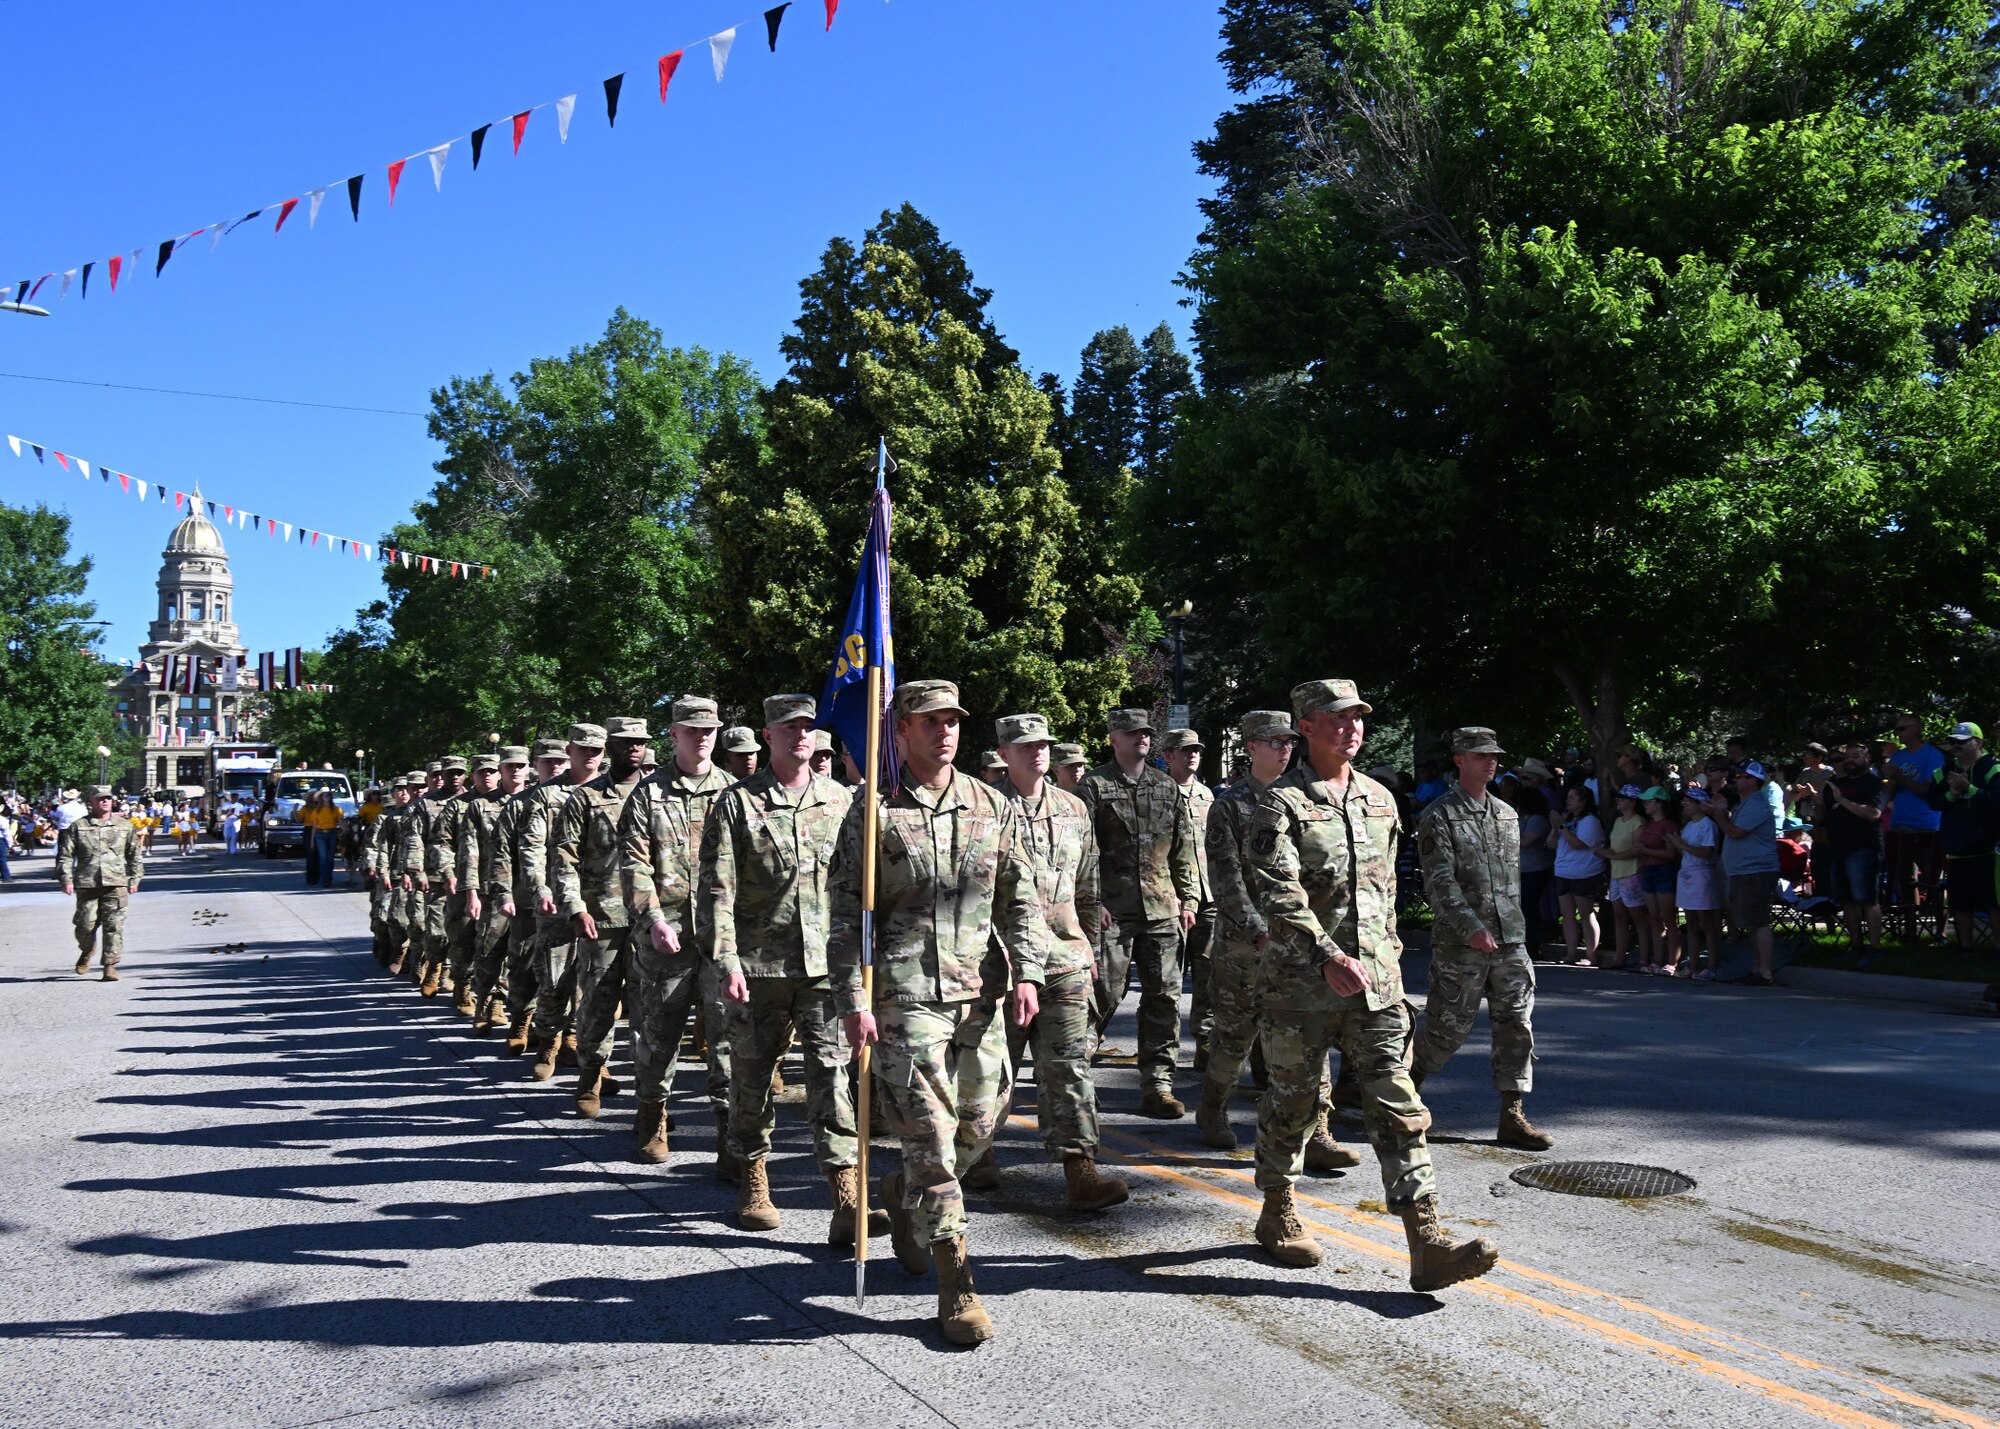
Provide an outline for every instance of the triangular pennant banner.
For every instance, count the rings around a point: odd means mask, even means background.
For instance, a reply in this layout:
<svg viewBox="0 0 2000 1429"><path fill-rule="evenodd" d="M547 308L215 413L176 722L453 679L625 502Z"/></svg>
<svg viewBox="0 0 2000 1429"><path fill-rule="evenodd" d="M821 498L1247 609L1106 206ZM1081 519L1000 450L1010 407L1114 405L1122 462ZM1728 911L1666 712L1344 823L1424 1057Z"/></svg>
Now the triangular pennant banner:
<svg viewBox="0 0 2000 1429"><path fill-rule="evenodd" d="M571 94L556 101L555 106L559 130L559 142L566 144L567 135L576 102L576 95Z"/></svg>
<svg viewBox="0 0 2000 1429"><path fill-rule="evenodd" d="M211 234L211 254L218 249L220 240L226 231L226 225L220 221L208 227Z"/></svg>
<svg viewBox="0 0 2000 1429"><path fill-rule="evenodd" d="M161 241L158 245L156 263L156 277L158 276L175 250L175 241L170 239Z"/></svg>
<svg viewBox="0 0 2000 1429"><path fill-rule="evenodd" d="M434 178L434 188L441 192L442 175L452 140L427 150Z"/></svg>
<svg viewBox="0 0 2000 1429"><path fill-rule="evenodd" d="M49 278L56 275L52 273L44 275L36 281L28 295L28 300L31 302L38 293L41 287L47 282Z"/></svg>
<svg viewBox="0 0 2000 1429"><path fill-rule="evenodd" d="M774 53L779 30L785 10L789 8L791 0L785 0L785 2L765 11L763 16L766 23L769 50Z"/></svg>
<svg viewBox="0 0 2000 1429"><path fill-rule="evenodd" d="M353 220L358 222L358 209L360 196L364 179L364 175L356 175L349 178L346 183Z"/></svg>
<svg viewBox="0 0 2000 1429"><path fill-rule="evenodd" d="M659 87L662 104L666 99L670 82L675 73L685 51L677 50L661 57L658 62Z"/></svg>
<svg viewBox="0 0 2000 1429"><path fill-rule="evenodd" d="M389 204L392 208L399 183L402 172L407 162L407 158L397 160L388 166L387 172L389 195Z"/></svg>
<svg viewBox="0 0 2000 1429"><path fill-rule="evenodd" d="M61 289L58 296L59 300L66 298L68 292L76 275L78 270L73 269L63 271Z"/></svg>
<svg viewBox="0 0 2000 1429"><path fill-rule="evenodd" d="M482 155L485 138L491 126L487 125L482 125L471 132L470 136L472 168L476 171Z"/></svg>
<svg viewBox="0 0 2000 1429"><path fill-rule="evenodd" d="M119 256L113 256L108 260L107 265L111 289L114 294L120 277L123 264L123 258Z"/></svg>
<svg viewBox="0 0 2000 1429"><path fill-rule="evenodd" d="M285 222L300 201L295 197L285 200L280 206L280 211L274 227L274 234L281 231Z"/></svg>
<svg viewBox="0 0 2000 1429"><path fill-rule="evenodd" d="M830 31L840 0L824 0L825 8L825 29Z"/></svg>
<svg viewBox="0 0 2000 1429"><path fill-rule="evenodd" d="M86 460L79 458L75 458L79 469L84 479L88 481L90 474L89 464Z"/></svg>
<svg viewBox="0 0 2000 1429"><path fill-rule="evenodd" d="M45 464L45 459L44 449L42 446L30 443L31 449L35 452L38 462Z"/></svg>
<svg viewBox="0 0 2000 1429"><path fill-rule="evenodd" d="M68 460L64 453L59 450L54 450L53 452L59 464L65 471L69 470L69 465Z"/></svg>
<svg viewBox="0 0 2000 1429"><path fill-rule="evenodd" d="M624 75L622 73L606 79L603 83L607 112L608 126L615 128L615 122Z"/></svg>
<svg viewBox="0 0 2000 1429"><path fill-rule="evenodd" d="M714 73L717 83L722 81L726 65L736 32L736 27L732 26L728 29L710 37L708 41L711 51Z"/></svg>
<svg viewBox="0 0 2000 1429"><path fill-rule="evenodd" d="M8 434L6 438L14 456L20 457L21 453L21 444L19 439L11 434Z"/></svg>
<svg viewBox="0 0 2000 1429"><path fill-rule="evenodd" d="M512 142L513 152L517 155L532 110L527 110L512 115Z"/></svg>
<svg viewBox="0 0 2000 1429"><path fill-rule="evenodd" d="M92 270L96 266L94 262L82 264L81 274L80 299L87 300L89 278Z"/></svg>
<svg viewBox="0 0 2000 1429"><path fill-rule="evenodd" d="M131 488L131 480L128 474L123 473L119 473L119 478L123 489L129 492Z"/></svg>
<svg viewBox="0 0 2000 1429"><path fill-rule="evenodd" d="M309 229L316 227L316 220L326 191L324 187L309 191Z"/></svg>
<svg viewBox="0 0 2000 1429"><path fill-rule="evenodd" d="M228 224L226 232L233 232L234 228L242 225L260 216L264 210L260 208L244 215L238 219Z"/></svg>

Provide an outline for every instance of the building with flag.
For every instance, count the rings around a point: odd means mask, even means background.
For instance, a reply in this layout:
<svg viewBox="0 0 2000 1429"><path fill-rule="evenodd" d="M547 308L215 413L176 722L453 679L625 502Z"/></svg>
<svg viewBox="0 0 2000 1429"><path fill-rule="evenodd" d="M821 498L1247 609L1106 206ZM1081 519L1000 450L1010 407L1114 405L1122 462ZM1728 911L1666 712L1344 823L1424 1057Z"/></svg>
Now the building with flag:
<svg viewBox="0 0 2000 1429"><path fill-rule="evenodd" d="M207 746L213 742L255 739L254 717L243 703L253 684L242 668L247 654L235 621L233 580L219 529L203 515L199 493L169 535L157 584L158 602L138 664L110 686L122 729L144 733L146 745L142 766L127 773L125 783L132 788L199 790L207 779Z"/></svg>

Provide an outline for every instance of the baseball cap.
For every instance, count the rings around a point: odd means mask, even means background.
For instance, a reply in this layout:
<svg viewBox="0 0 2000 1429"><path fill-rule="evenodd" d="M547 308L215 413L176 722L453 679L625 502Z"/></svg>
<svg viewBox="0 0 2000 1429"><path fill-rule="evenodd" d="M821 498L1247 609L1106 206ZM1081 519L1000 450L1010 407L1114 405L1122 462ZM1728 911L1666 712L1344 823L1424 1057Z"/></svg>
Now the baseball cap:
<svg viewBox="0 0 2000 1429"><path fill-rule="evenodd" d="M1760 781L1767 780L1769 776L1764 766L1759 761L1749 760L1737 766L1734 772L1739 776L1751 778Z"/></svg>
<svg viewBox="0 0 2000 1429"><path fill-rule="evenodd" d="M1968 722L1959 722L1944 737L1945 743L1959 743L1970 739L1983 741L1983 731L1979 725Z"/></svg>
<svg viewBox="0 0 2000 1429"><path fill-rule="evenodd" d="M1635 784L1628 783L1619 787L1616 792L1618 797L1624 797L1636 799L1643 799L1645 795L1641 788Z"/></svg>
<svg viewBox="0 0 2000 1429"><path fill-rule="evenodd" d="M1704 786L1697 784L1692 784L1682 792L1684 798L1699 803L1708 803L1712 797L1710 793Z"/></svg>
<svg viewBox="0 0 2000 1429"><path fill-rule="evenodd" d="M1006 768L1005 762L998 752L990 750L981 755L982 769L990 771Z"/></svg>
<svg viewBox="0 0 2000 1429"><path fill-rule="evenodd" d="M465 772L469 766L464 756L448 756L440 762L440 772Z"/></svg>
<svg viewBox="0 0 2000 1429"><path fill-rule="evenodd" d="M833 739L831 731L824 729L814 730L813 749L815 753L824 752L831 752L833 745Z"/></svg>
<svg viewBox="0 0 2000 1429"><path fill-rule="evenodd" d="M1658 786L1651 786L1644 790L1641 796L1642 800L1666 802L1672 797L1665 788Z"/></svg>

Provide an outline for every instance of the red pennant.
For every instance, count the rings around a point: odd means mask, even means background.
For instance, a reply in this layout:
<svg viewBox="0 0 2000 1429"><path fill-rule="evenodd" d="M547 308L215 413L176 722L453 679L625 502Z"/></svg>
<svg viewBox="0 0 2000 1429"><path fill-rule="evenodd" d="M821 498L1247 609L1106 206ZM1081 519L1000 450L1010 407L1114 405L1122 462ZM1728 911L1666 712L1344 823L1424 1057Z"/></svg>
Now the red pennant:
<svg viewBox="0 0 2000 1429"><path fill-rule="evenodd" d="M226 523L233 522L234 509L228 505L224 504L225 519Z"/></svg>
<svg viewBox="0 0 2000 1429"><path fill-rule="evenodd" d="M451 566L451 573L455 578L460 574L460 563L453 562Z"/></svg>
<svg viewBox="0 0 2000 1429"><path fill-rule="evenodd" d="M316 531L310 531L310 546L316 546L321 534Z"/></svg>
<svg viewBox="0 0 2000 1429"><path fill-rule="evenodd" d="M663 104L666 99L670 82L682 58L684 51L677 50L669 54L661 57L658 63L660 97Z"/></svg>
<svg viewBox="0 0 2000 1429"><path fill-rule="evenodd" d="M131 488L129 475L122 473L118 473L122 489L129 493Z"/></svg>
<svg viewBox="0 0 2000 1429"><path fill-rule="evenodd" d="M398 185L407 159L399 159L388 166L387 173L389 193L389 204L393 206Z"/></svg>
<svg viewBox="0 0 2000 1429"><path fill-rule="evenodd" d="M517 154L532 110L515 114L512 119L513 152Z"/></svg>
<svg viewBox="0 0 2000 1429"><path fill-rule="evenodd" d="M53 454L66 472L69 468L68 460L65 454L59 451L53 451Z"/></svg>
<svg viewBox="0 0 2000 1429"><path fill-rule="evenodd" d="M108 260L109 279L112 291L115 293L123 263L122 257L114 256Z"/></svg>
<svg viewBox="0 0 2000 1429"><path fill-rule="evenodd" d="M279 214L274 229L274 233L281 231L284 223L299 201L296 197L285 200L281 205Z"/></svg>
<svg viewBox="0 0 2000 1429"><path fill-rule="evenodd" d="M177 490L175 493L175 507L176 511L180 510L186 502L186 494Z"/></svg>
<svg viewBox="0 0 2000 1429"><path fill-rule="evenodd" d="M829 32L839 4L839 0L825 0L826 28Z"/></svg>

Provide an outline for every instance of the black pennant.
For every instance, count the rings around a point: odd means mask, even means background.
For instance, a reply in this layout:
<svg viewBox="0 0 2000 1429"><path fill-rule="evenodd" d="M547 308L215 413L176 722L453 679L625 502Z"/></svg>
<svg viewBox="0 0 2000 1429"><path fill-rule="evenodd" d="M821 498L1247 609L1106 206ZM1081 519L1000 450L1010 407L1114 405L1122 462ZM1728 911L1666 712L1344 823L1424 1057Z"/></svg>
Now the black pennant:
<svg viewBox="0 0 2000 1429"><path fill-rule="evenodd" d="M620 74L606 79L603 84L607 108L607 119L610 126L615 128L615 121L624 75Z"/></svg>
<svg viewBox="0 0 2000 1429"><path fill-rule="evenodd" d="M158 246L156 266L156 278L160 273L175 250L174 240L161 240Z"/></svg>
<svg viewBox="0 0 2000 1429"><path fill-rule="evenodd" d="M46 460L43 446L31 443L29 444L34 451L38 461L45 465Z"/></svg>
<svg viewBox="0 0 2000 1429"><path fill-rule="evenodd" d="M224 230L225 237L228 233L233 232L234 228L259 217L264 210L260 209L251 211L232 223Z"/></svg>
<svg viewBox="0 0 2000 1429"><path fill-rule="evenodd" d="M491 127L490 125L483 125L472 131L470 137L472 157L472 167L476 171L480 161L486 136Z"/></svg>
<svg viewBox="0 0 2000 1429"><path fill-rule="evenodd" d="M349 178L346 182L352 215L354 220L358 222L358 210L364 175L356 175Z"/></svg>
<svg viewBox="0 0 2000 1429"><path fill-rule="evenodd" d="M16 297L14 300L17 304L24 302L30 286L30 280L21 280L18 286Z"/></svg>
<svg viewBox="0 0 2000 1429"><path fill-rule="evenodd" d="M92 269L96 266L95 262L84 264L81 270L81 288L80 297L87 300L88 285Z"/></svg>
<svg viewBox="0 0 2000 1429"><path fill-rule="evenodd" d="M764 12L764 17L767 27L769 50L774 53L779 30L785 10L789 8L791 0L786 0L786 2Z"/></svg>

